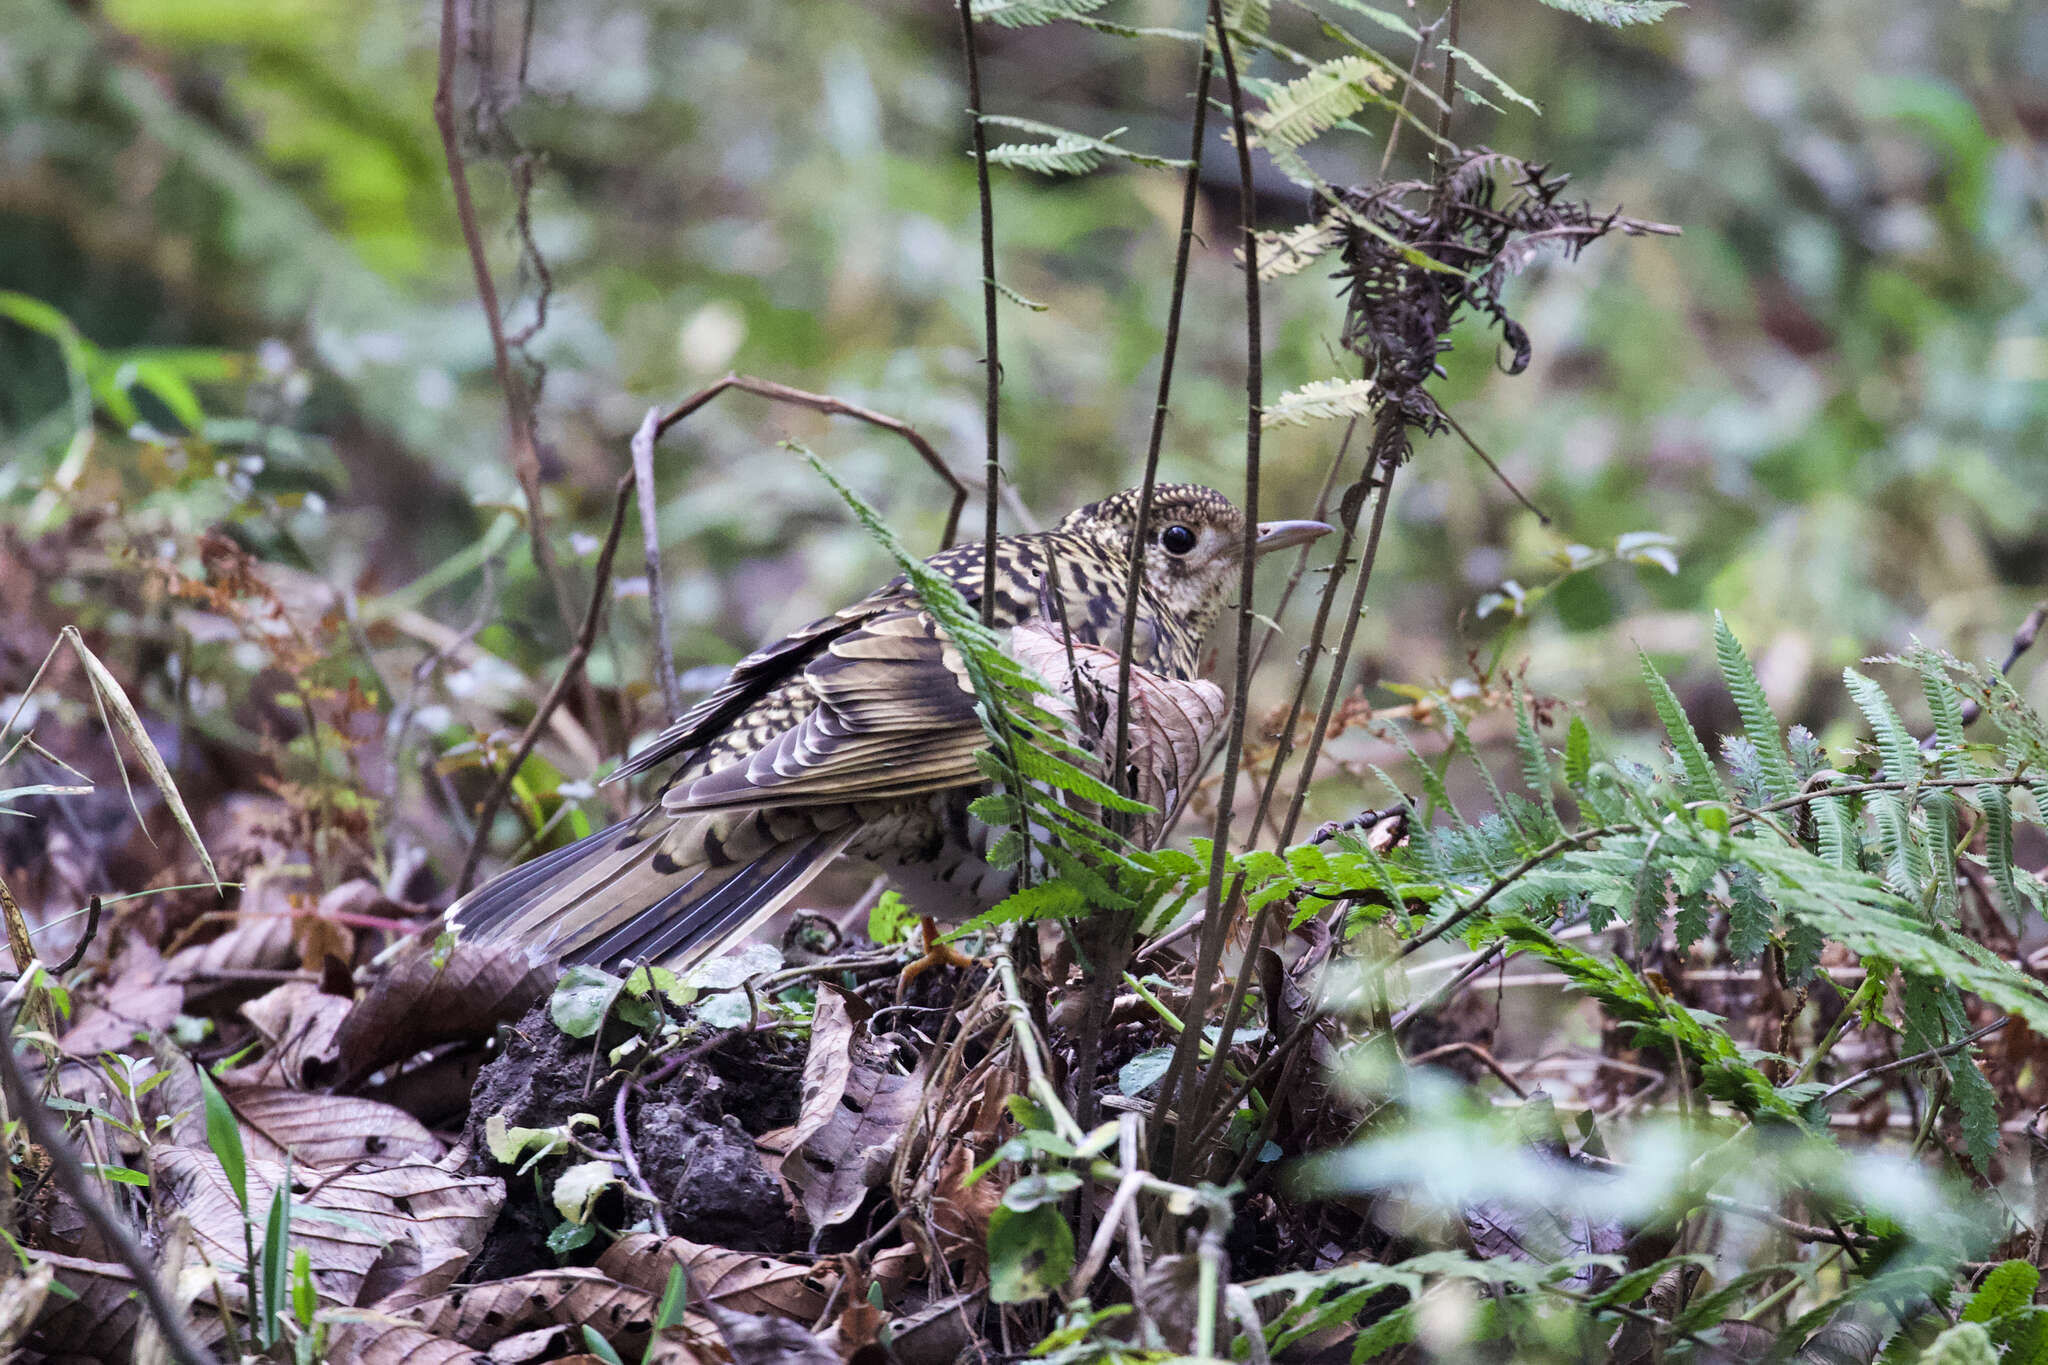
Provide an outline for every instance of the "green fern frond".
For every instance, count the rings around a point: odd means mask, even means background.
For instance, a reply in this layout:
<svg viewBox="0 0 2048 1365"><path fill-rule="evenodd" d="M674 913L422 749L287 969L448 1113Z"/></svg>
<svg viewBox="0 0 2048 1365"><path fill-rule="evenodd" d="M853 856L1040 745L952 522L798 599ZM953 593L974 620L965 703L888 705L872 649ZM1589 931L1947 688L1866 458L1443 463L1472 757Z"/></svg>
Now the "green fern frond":
<svg viewBox="0 0 2048 1365"><path fill-rule="evenodd" d="M1505 98L1539 115L1543 112L1541 106L1515 89L1469 52L1445 42L1439 45L1443 50L1468 67ZM1467 88L1466 93L1477 99L1476 93Z"/></svg>
<svg viewBox="0 0 2048 1365"><path fill-rule="evenodd" d="M1993 784L1975 788L1974 797L1984 817L1986 864L1999 890L2006 910L2017 921L2021 913L2021 901L2015 880L2013 819L2009 794L2005 788Z"/></svg>
<svg viewBox="0 0 2048 1365"><path fill-rule="evenodd" d="M1728 795L1716 770L1668 683L1646 654L1639 649L1638 656L1642 678L1652 697L1653 705L1684 771L1686 794L1690 800L1725 801Z"/></svg>
<svg viewBox="0 0 2048 1365"><path fill-rule="evenodd" d="M1544 4L1588 21L1615 27L1656 23L1673 10L1686 7L1680 0L1541 0Z"/></svg>
<svg viewBox="0 0 2048 1365"><path fill-rule="evenodd" d="M1721 613L1715 612L1715 645L1717 661L1724 683L1736 705L1747 738L1754 747L1772 800L1785 800L1795 794L1795 782L1775 714L1770 707L1753 666Z"/></svg>
<svg viewBox="0 0 2048 1365"><path fill-rule="evenodd" d="M1262 145L1297 149L1365 107L1393 84L1393 78L1382 65L1358 54L1349 54L1318 65L1303 76L1275 87L1268 95L1266 108L1246 117Z"/></svg>
<svg viewBox="0 0 2048 1365"><path fill-rule="evenodd" d="M1891 780L1910 783L1918 780L1922 774L1922 761L1919 747L1883 688L1872 679L1852 668L1844 668L1844 681L1852 697L1870 724L1884 763L1886 775Z"/></svg>
<svg viewBox="0 0 2048 1365"><path fill-rule="evenodd" d="M1520 678L1511 681L1511 697L1516 719L1515 745L1520 759L1523 780L1541 814L1542 826L1535 835L1547 844L1564 831L1553 804L1553 791L1556 779L1548 755L1535 731L1532 710L1523 692Z"/></svg>
<svg viewBox="0 0 2048 1365"><path fill-rule="evenodd" d="M1105 159L1117 159L1154 169L1181 170L1191 164L1184 159L1153 155L1122 147L1113 140L1127 130L1118 128L1100 138L1029 119L1000 115L983 115L980 122L1051 139L1042 143L1006 143L988 150L990 164L1006 165L1047 175L1085 174L1099 167Z"/></svg>

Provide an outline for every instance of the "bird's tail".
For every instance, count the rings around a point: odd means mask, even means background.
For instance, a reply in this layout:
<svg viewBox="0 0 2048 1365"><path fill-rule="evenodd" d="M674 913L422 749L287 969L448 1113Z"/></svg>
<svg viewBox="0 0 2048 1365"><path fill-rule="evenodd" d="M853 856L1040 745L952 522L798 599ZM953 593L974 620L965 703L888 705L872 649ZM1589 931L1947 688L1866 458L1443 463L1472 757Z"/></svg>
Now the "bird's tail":
<svg viewBox="0 0 2048 1365"><path fill-rule="evenodd" d="M446 914L467 939L518 942L537 959L609 965L627 960L665 965L681 972L739 942L802 890L849 842L853 829L819 829L814 823L780 829L767 811L676 818L657 807L506 872L458 900Z"/></svg>

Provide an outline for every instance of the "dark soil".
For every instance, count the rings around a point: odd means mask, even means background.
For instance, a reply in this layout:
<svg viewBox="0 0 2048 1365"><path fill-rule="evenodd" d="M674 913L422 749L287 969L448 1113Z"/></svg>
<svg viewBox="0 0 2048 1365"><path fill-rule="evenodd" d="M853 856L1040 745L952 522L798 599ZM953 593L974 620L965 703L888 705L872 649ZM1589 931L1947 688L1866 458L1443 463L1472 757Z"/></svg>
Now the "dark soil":
<svg viewBox="0 0 2048 1365"><path fill-rule="evenodd" d="M648 1186L660 1199L670 1235L745 1251L780 1253L802 1244L779 1183L761 1161L753 1138L794 1122L800 1104L804 1045L796 1039L767 1031L735 1034L669 1072L627 1098L626 1114L632 1148ZM473 1169L502 1177L509 1172L491 1159L484 1138L484 1124L496 1113L513 1127L553 1128L579 1112L598 1115L599 1126L578 1131L593 1148L618 1152L614 1121L617 1085L604 1083L601 1063L597 1090L585 1093L592 1062L590 1041L567 1038L553 1026L543 1002L507 1031L505 1049L477 1076L466 1134ZM545 1240L561 1218L540 1192L558 1170L585 1158L571 1154L541 1162L539 1183L529 1175L507 1180L507 1203L465 1278L479 1282L562 1264ZM643 1218L645 1207L610 1194L596 1207L599 1223L615 1229ZM605 1239L600 1238L568 1263L589 1261Z"/></svg>

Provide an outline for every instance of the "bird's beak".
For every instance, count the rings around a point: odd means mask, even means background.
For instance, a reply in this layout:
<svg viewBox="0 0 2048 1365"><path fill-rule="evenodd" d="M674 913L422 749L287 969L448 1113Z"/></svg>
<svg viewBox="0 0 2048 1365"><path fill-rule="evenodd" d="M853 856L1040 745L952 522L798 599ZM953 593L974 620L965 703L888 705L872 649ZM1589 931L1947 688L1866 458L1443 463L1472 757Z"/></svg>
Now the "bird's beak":
<svg viewBox="0 0 2048 1365"><path fill-rule="evenodd" d="M1331 532L1333 528L1327 524L1312 520L1289 520L1260 523L1258 529L1259 533L1255 544L1257 553L1262 555L1277 550L1307 544Z"/></svg>

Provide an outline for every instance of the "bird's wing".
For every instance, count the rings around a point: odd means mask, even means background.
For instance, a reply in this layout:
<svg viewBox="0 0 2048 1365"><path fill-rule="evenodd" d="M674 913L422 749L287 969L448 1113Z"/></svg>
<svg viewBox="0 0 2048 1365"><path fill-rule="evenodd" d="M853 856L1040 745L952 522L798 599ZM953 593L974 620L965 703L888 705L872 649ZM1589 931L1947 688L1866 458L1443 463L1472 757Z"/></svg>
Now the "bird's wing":
<svg viewBox="0 0 2048 1365"><path fill-rule="evenodd" d="M679 759L687 760L723 737L736 724L749 725L748 713L771 702L778 692L806 691L802 681L810 666L823 660L835 643L877 621L918 604L905 578L897 577L862 600L818 620L742 658L722 685L686 712L605 779L615 782ZM926 562L950 579L972 606L980 599L982 551L979 543L951 547ZM1027 550L1019 562L1031 558Z"/></svg>
<svg viewBox="0 0 2048 1365"><path fill-rule="evenodd" d="M688 773L664 794L663 804L672 813L721 807L891 801L981 781L974 755L986 742L971 684L958 649L914 599L906 598L823 640L788 686L756 703L763 714L742 713L732 719L728 732L759 735L758 745L706 770Z"/></svg>

